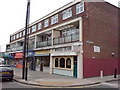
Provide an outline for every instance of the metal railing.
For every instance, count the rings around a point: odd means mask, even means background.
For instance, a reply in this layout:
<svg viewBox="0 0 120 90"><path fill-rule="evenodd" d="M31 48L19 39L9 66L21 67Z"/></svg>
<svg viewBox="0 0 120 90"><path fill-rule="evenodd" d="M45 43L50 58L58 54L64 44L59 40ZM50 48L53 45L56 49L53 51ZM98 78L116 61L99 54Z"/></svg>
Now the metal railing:
<svg viewBox="0 0 120 90"><path fill-rule="evenodd" d="M16 51L22 51L23 50L23 46L20 46L16 48Z"/></svg>
<svg viewBox="0 0 120 90"><path fill-rule="evenodd" d="M46 47L47 46L51 46L51 40L47 41L39 42L36 42L36 48Z"/></svg>
<svg viewBox="0 0 120 90"><path fill-rule="evenodd" d="M62 44L72 42L79 41L79 34L74 34L66 36L62 37L56 38L53 39L53 43L54 45L58 44Z"/></svg>

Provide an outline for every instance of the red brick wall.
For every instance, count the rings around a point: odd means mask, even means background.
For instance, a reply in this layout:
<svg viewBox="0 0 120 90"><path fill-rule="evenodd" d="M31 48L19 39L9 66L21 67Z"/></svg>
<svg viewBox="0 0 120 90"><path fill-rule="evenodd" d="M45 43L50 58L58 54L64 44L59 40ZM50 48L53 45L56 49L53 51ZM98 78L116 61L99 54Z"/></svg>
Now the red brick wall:
<svg viewBox="0 0 120 90"><path fill-rule="evenodd" d="M118 68L118 33L118 16L117 18L118 13L117 8L107 3L101 2L86 2L86 13L84 17L83 18L83 51L84 49L83 59L84 77L93 77L98 76L100 75L100 71L103 70L105 76L106 75L110 75L114 74L114 69L117 68ZM94 52L93 47L94 45L99 46L101 50L101 52L99 53ZM86 43L86 41L91 41L94 43L92 44ZM113 56L112 57L112 52L116 54Z"/></svg>

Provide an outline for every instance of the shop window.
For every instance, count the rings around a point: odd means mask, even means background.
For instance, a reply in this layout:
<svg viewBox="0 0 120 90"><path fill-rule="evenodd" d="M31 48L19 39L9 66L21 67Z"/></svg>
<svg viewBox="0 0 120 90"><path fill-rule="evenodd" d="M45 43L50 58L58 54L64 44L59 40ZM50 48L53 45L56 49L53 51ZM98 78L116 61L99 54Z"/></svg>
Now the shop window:
<svg viewBox="0 0 120 90"><path fill-rule="evenodd" d="M60 66L61 68L65 68L65 60L66 59L62 58L60 60Z"/></svg>
<svg viewBox="0 0 120 90"><path fill-rule="evenodd" d="M71 59L69 58L67 58L66 63L66 68L71 68Z"/></svg>
<svg viewBox="0 0 120 90"><path fill-rule="evenodd" d="M56 58L55 61L55 67L58 67L58 58Z"/></svg>

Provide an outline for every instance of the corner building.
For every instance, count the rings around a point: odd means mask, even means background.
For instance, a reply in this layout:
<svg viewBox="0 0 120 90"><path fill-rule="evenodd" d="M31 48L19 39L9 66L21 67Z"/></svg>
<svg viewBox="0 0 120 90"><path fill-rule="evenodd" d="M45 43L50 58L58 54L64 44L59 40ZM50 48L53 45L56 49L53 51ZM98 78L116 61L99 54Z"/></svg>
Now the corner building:
<svg viewBox="0 0 120 90"><path fill-rule="evenodd" d="M114 73L116 68L118 72L118 8L112 5L107 2L84 2L84 0L74 0L74 1L58 9L38 20L30 24L28 29L29 41L29 53L31 53L33 57L29 60L29 66L35 68L32 70L36 70L37 66L42 71L46 71L50 73L50 74L54 74L67 76L79 78L95 77L99 77L100 76L100 72L103 71L103 75L106 76L110 75L114 75ZM6 45L6 52L9 53L22 53L23 49L23 44L25 32L25 28L23 28L18 31L10 35L10 43Z"/></svg>

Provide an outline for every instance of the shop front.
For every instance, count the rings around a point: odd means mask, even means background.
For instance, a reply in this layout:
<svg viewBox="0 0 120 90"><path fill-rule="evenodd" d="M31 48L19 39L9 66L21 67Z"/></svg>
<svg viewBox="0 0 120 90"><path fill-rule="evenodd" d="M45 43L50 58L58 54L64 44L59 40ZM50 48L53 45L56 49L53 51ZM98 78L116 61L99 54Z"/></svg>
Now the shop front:
<svg viewBox="0 0 120 90"><path fill-rule="evenodd" d="M23 53L21 52L17 52L19 53L15 53L15 62L16 68L22 68L22 64L23 62L22 57Z"/></svg>
<svg viewBox="0 0 120 90"><path fill-rule="evenodd" d="M35 52L34 51L30 51L29 53L28 51L28 56L27 60L28 64L28 68L35 71L36 69L35 70L36 64L35 57L34 56Z"/></svg>
<svg viewBox="0 0 120 90"><path fill-rule="evenodd" d="M81 64L82 60L82 55L80 51L81 46L79 45L77 46L68 46L56 48L53 49L53 53L51 53L52 61L52 67L51 65L52 70L51 70L53 75L54 74L60 75L73 77L77 78L81 78L82 76L81 77L82 73L82 68L83 70L82 66L82 62ZM77 47L79 49L74 49Z"/></svg>
<svg viewBox="0 0 120 90"><path fill-rule="evenodd" d="M43 50L39 51L35 51L36 67L36 70L40 71L49 72L50 62L50 50Z"/></svg>
<svg viewBox="0 0 120 90"><path fill-rule="evenodd" d="M12 55L8 53L4 53L3 56L4 60L3 64L8 64L9 66L12 60L14 63L13 59L14 61L14 57L12 56L10 56Z"/></svg>

